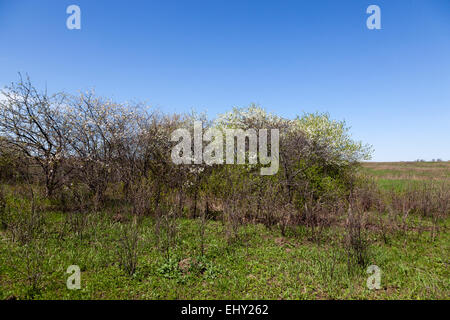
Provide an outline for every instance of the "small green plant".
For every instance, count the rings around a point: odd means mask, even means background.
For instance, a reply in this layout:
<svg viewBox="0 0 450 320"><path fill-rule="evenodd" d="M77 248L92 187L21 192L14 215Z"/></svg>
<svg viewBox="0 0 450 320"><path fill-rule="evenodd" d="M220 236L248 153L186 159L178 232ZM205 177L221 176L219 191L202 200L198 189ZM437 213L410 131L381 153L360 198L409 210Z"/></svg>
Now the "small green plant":
<svg viewBox="0 0 450 320"><path fill-rule="evenodd" d="M158 274L163 277L169 279L179 279L182 277L182 273L179 267L179 260L174 257L170 257L170 258L162 263L158 268Z"/></svg>

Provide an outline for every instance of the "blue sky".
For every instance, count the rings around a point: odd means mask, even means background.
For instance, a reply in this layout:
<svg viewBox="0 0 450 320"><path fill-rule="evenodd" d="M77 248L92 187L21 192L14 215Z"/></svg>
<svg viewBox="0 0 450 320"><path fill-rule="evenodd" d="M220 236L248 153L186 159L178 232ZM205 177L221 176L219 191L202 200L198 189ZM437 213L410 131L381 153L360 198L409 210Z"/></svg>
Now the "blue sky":
<svg viewBox="0 0 450 320"><path fill-rule="evenodd" d="M374 161L401 161L438 158L450 160L450 0L342 1L264 1L230 0L138 1L66 0L44 1L0 0L0 87L17 80L17 72L28 73L36 85L52 92L62 90L74 93L92 88L98 93L122 101L131 100L144 101L166 112L206 111L210 118L235 106L246 106L252 102L283 116L292 117L303 112L326 111L334 118L347 121L355 138L374 145ZM81 30L67 30L66 25L66 7L76 3L81 9ZM366 7L376 3L381 9L381 30L369 30L366 26Z"/></svg>

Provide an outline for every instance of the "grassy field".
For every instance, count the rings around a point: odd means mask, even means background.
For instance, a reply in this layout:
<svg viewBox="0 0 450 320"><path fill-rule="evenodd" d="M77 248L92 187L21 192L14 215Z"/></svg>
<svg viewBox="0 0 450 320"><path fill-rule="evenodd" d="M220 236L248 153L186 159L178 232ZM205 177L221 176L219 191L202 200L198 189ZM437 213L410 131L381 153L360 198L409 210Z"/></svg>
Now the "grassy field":
<svg viewBox="0 0 450 320"><path fill-rule="evenodd" d="M370 176L374 177L380 186L385 189L392 189L400 190L411 184L418 184L424 181L428 182L449 183L450 181L450 161L446 162L381 162L367 162L363 164L364 169Z"/></svg>
<svg viewBox="0 0 450 320"><path fill-rule="evenodd" d="M278 228L268 229L261 225L248 225L240 227L237 237L230 238L222 221L207 221L203 241L201 235L201 219L180 219L176 221L176 234L165 234L160 225L159 238L155 234L155 221L149 217L142 220L135 229L132 223L119 221L107 212L91 213L80 220L62 213L49 210L42 213L36 228L37 238L31 242L11 241L11 234L3 228L0 234L0 299L450 299L450 255L449 218L441 222L439 235L433 240L430 232L432 222L426 218L413 215L408 216L402 229L396 229L386 236L374 223L380 219L388 219L387 214L369 213L369 227L364 231L369 247L367 253L367 265L377 265L381 270L381 289L372 291L367 288L367 267L349 263L349 256L342 244L345 234L339 224L324 231L320 241L312 241L310 230L300 226L290 230L283 237ZM365 170L374 176L383 188L389 188L413 181L449 179L450 163L366 163ZM71 265L78 265L81 270L81 290L68 290L66 269ZM6 200L12 211L28 211L30 204L21 200L13 190L8 190ZM131 252L136 255L137 265L133 275L129 275L124 257ZM132 242L134 229L136 233L136 242Z"/></svg>

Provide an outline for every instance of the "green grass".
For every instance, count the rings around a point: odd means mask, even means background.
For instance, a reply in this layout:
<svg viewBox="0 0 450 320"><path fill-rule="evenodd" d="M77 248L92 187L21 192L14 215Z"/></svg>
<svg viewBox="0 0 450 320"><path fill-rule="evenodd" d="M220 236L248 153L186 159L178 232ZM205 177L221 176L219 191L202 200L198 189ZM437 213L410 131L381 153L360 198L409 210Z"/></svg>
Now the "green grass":
<svg viewBox="0 0 450 320"><path fill-rule="evenodd" d="M140 252L136 274L129 276L117 263L120 223L114 223L106 215L90 214L91 226L85 229L83 241L78 234L67 233L60 237L64 219L63 214L47 213L44 233L50 235L46 239L38 240L36 246L44 248L44 252L36 257L42 276L37 289L32 290L26 280L27 263L24 257L24 247L7 241L5 231L0 248L0 299L15 297L21 299L29 298L38 299L381 299L448 299L450 287L449 260L449 234L444 232L432 243L427 232L420 234L411 230L406 236L392 236L388 245L383 242L377 233L369 233L371 244L368 264L375 264L382 269L381 290L370 290L366 287L367 275L362 267L348 267L346 254L340 242L342 236L340 228L329 229L320 245L308 241L307 230L301 229L287 237L282 237L277 230L269 230L260 225L249 225L241 228L237 239L228 244L221 222L208 221L205 256L199 257L199 221L180 219L177 241L168 261L156 245L153 220L147 217L140 226ZM74 264L81 268L81 290L70 290L66 289L67 267ZM189 270L183 271L178 262L187 258L196 261Z"/></svg>
<svg viewBox="0 0 450 320"><path fill-rule="evenodd" d="M46 208L37 239L26 245L11 241L11 230L6 230L0 225L0 299L16 298L21 299L450 299L450 241L448 217L440 223L440 232L435 240L430 240L431 221L416 215L409 215L406 235L398 230L384 239L379 229L370 227L366 234L369 241L368 264L363 267L348 263L348 256L343 244L344 231L341 224L326 230L320 243L309 241L310 231L301 226L282 237L278 228L268 229L261 225L248 225L240 227L237 239L230 239L222 222L208 221L206 225L204 256L200 252L199 220L179 219L176 242L170 251L170 258L158 247L154 220L148 216L139 225L139 252L136 272L131 276L120 266L118 256L125 254L120 249L121 229L130 224L113 221L111 212L89 213L87 223L82 233L73 231L73 224L67 220L66 214L50 211L53 203L41 198L38 203ZM431 181L447 184L450 167L448 163L371 163L364 165L364 170L374 177L382 189L402 191L409 185ZM7 186L7 201L15 218L30 210L30 203L22 198L20 188ZM377 265L382 270L380 290L369 290L366 285L367 278L366 267L371 264ZM70 265L78 265L81 269L81 290L68 290L65 284L69 275L65 272ZM34 288L27 277L41 275ZM190 261L187 268L181 267L185 261ZM380 214L372 213L375 222Z"/></svg>
<svg viewBox="0 0 450 320"><path fill-rule="evenodd" d="M413 187L419 185L424 182L418 181L414 181L406 179L377 179L377 182L380 188L384 190L390 190L397 191L397 192L406 190L409 186Z"/></svg>
<svg viewBox="0 0 450 320"><path fill-rule="evenodd" d="M363 171L367 174L375 179L380 187L385 190L390 190L401 191L406 189L410 186L417 186L425 182L432 182L442 184L450 184L450 162L403 162L385 163L367 162L363 164Z"/></svg>

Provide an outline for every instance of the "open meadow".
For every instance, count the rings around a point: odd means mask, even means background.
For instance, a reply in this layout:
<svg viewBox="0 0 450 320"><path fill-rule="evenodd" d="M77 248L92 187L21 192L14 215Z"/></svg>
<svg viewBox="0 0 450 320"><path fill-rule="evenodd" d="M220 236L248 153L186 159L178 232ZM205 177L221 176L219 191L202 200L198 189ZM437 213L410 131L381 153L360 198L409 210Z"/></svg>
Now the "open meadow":
<svg viewBox="0 0 450 320"><path fill-rule="evenodd" d="M445 183L450 181L450 161L430 162L417 162L367 162L363 164L363 166L367 173L373 177L382 188L389 189L403 189L410 184L419 183L424 181Z"/></svg>

